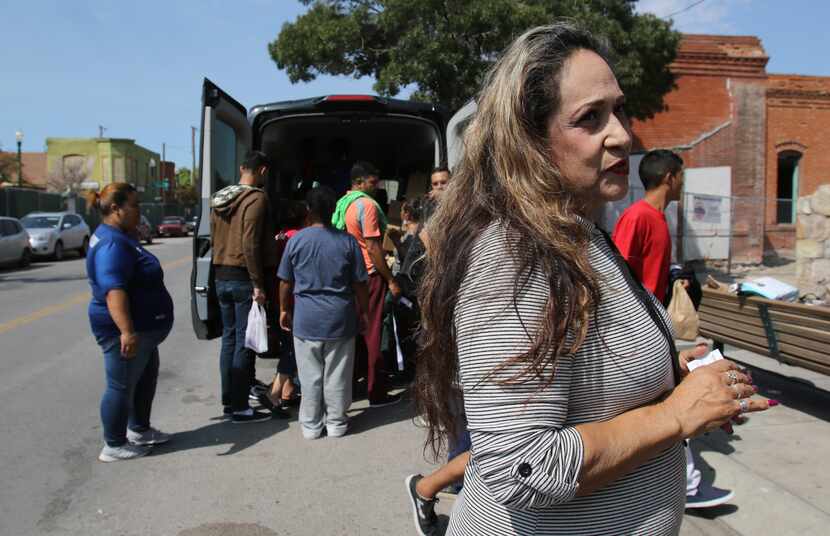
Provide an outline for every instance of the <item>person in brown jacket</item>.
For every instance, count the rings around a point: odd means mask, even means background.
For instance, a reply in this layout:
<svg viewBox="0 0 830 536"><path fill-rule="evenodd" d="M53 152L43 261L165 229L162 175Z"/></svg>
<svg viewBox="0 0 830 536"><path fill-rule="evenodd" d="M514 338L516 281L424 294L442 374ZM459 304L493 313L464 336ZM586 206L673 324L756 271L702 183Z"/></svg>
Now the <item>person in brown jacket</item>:
<svg viewBox="0 0 830 536"><path fill-rule="evenodd" d="M249 405L249 391L255 376L255 353L244 346L248 315L254 302L264 306L269 296L268 289L273 287L277 260L274 223L267 194L263 188L268 174L269 161L264 153L257 151L247 153L241 166L239 184L229 186L215 193L211 200L211 231L213 251L212 260L217 297L220 307L223 327L220 360L221 390L224 413L234 423L246 423L267 420L275 414L281 417L288 417L285 413L271 405L265 395L259 402L273 412L254 411Z"/></svg>

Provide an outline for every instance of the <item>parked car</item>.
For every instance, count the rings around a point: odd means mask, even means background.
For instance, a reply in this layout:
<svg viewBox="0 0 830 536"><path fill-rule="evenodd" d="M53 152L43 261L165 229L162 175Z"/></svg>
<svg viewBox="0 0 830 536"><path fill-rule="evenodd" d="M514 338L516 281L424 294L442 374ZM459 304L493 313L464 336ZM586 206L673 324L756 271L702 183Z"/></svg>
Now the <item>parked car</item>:
<svg viewBox="0 0 830 536"><path fill-rule="evenodd" d="M186 221L186 222L189 232L195 232L198 227L198 216L193 216L192 218Z"/></svg>
<svg viewBox="0 0 830 536"><path fill-rule="evenodd" d="M349 170L356 160L367 160L378 166L390 202L421 195L429 190L429 170L442 163L453 164L453 157L462 147L459 135L471 115L468 111L448 121L450 115L434 104L393 99L370 95L331 95L257 105L249 109L205 78L202 93L202 134L200 152L200 213L202 220L210 218L210 197L217 191L239 181L240 156L249 150L263 150L273 161L266 187L274 214L280 214L280 204L291 199L302 199L311 181L302 174L307 168L316 170L314 179L340 193L349 188ZM212 247L209 225L201 225L194 234L193 267L191 274L191 316L195 333L200 340L221 336L221 323L211 263Z"/></svg>
<svg viewBox="0 0 830 536"><path fill-rule="evenodd" d="M164 218L158 227L158 232L159 236L187 236L189 232L184 218L176 216L169 216Z"/></svg>
<svg viewBox="0 0 830 536"><path fill-rule="evenodd" d="M36 212L27 215L19 221L27 231L30 237L29 241L32 254L36 257L50 256L58 261L62 260L66 251L75 250L84 258L89 248L90 229L86 223L79 215L66 212Z"/></svg>
<svg viewBox="0 0 830 536"><path fill-rule="evenodd" d="M139 241L142 241L149 245L151 244L155 233L154 227L146 217L142 214L137 230Z"/></svg>
<svg viewBox="0 0 830 536"><path fill-rule="evenodd" d="M32 255L29 240L29 235L17 219L9 217L0 217L0 265L15 264L21 267L27 267L31 262Z"/></svg>

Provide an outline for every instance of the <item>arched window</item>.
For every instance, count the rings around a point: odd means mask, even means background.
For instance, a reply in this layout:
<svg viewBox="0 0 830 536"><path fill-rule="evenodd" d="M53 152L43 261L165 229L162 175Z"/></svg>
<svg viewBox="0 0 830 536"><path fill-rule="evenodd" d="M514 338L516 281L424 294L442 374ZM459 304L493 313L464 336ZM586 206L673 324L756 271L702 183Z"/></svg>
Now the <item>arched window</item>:
<svg viewBox="0 0 830 536"><path fill-rule="evenodd" d="M791 224L795 222L796 208L798 193L798 186L799 164L802 154L796 151L788 150L779 152L777 162L777 190L776 194L777 200L777 223L784 224Z"/></svg>

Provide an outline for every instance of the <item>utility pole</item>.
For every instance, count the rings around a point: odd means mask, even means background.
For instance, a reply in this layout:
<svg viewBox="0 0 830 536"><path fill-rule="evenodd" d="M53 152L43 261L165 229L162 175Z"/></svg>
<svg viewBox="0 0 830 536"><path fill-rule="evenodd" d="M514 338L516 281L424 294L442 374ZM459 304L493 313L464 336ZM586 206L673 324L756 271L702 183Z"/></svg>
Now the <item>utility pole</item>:
<svg viewBox="0 0 830 536"><path fill-rule="evenodd" d="M196 170L195 147L195 140L197 128L191 125L191 145L192 159L191 180L191 184L195 187L197 183L196 180Z"/></svg>

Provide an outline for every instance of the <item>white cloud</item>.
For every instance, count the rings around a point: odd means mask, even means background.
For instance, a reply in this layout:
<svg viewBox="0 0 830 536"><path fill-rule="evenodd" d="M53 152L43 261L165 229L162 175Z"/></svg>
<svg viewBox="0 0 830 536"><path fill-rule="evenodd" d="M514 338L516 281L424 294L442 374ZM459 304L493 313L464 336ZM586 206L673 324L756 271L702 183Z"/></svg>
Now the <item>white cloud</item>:
<svg viewBox="0 0 830 536"><path fill-rule="evenodd" d="M672 17L675 29L688 33L719 34L735 33L734 16L736 12L747 9L752 0L708 0L689 8L697 0L640 0L636 5L636 10L642 13L646 12L654 14L660 17L665 17L671 14L683 11Z"/></svg>

